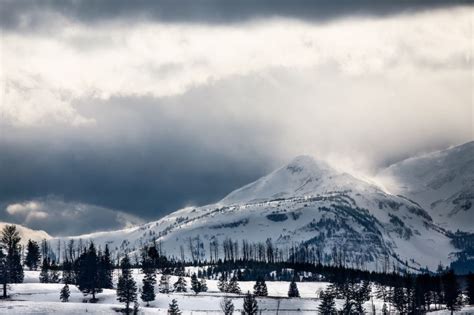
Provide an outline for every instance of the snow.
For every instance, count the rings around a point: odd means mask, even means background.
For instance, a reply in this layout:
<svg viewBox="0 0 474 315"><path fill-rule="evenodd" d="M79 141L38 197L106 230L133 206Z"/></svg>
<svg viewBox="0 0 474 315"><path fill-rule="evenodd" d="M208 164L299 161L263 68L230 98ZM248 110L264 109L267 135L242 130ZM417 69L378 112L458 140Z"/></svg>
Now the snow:
<svg viewBox="0 0 474 315"><path fill-rule="evenodd" d="M25 283L10 285L10 298L6 300L0 300L0 314L66 314L70 315L83 314L113 314L125 307L116 300L116 293L114 289L105 289L97 295L98 303L89 303L90 296L86 297L73 285L69 286L71 294L69 302L64 303L59 301L59 293L64 284L44 284L38 283L39 271L25 271ZM157 294L156 300L150 303L149 307L139 300L140 308L140 314L167 314L168 306L172 299L176 299L183 315L198 314L221 314L220 303L223 297L227 296L231 298L236 309L235 315L241 309L244 295L230 294L223 293L217 290L217 280L206 280L210 291L196 295L190 291L190 278L186 278L188 289L187 293ZM287 293L289 282L281 281L267 282L269 296L264 298L257 298L259 308L263 314L275 314L277 307L281 315L304 314L315 314L320 302L317 294L328 286L328 282L301 282L297 283L301 298L288 298ZM254 282L240 281L239 285L243 293L253 290ZM133 272L136 283L141 287L142 274L136 268ZM378 315L381 311L383 304L382 300L374 299L373 302ZM474 307L466 306L460 314L472 314ZM368 312L372 309L372 301L367 301L364 306ZM343 304L343 300L336 300L336 307L340 309ZM177 276L172 276L169 283L173 283L177 280ZM450 314L446 311L439 311L432 314ZM159 280L160 273L156 276ZM154 292L158 292L157 286Z"/></svg>
<svg viewBox="0 0 474 315"><path fill-rule="evenodd" d="M395 194L401 194L417 202L430 213L436 223L441 226L454 232L458 229L468 232L474 232L474 141L459 146L410 158L392 165L378 174L378 180L384 183L388 190ZM465 208L460 207L465 204Z"/></svg>
<svg viewBox="0 0 474 315"><path fill-rule="evenodd" d="M25 278L29 282L20 284L11 284L10 299L0 301L0 314L85 314L110 314L124 307L116 299L115 290L105 290L97 295L99 302L92 304L83 302L89 300L89 297L84 297L80 291L74 286L70 285L71 296L69 302L63 303L59 301L59 293L64 284L42 284L32 280L39 274L35 271L25 271ZM220 303L224 295L232 298L236 310L242 309L243 295L219 293L216 280L206 280L210 291L196 295L189 288L190 278L186 278L189 292L185 293L157 294L157 300L150 303L150 307L145 307L144 303L140 301L140 314L166 314L168 306L172 299L176 299L183 314L220 314ZM269 296L265 298L257 298L258 304L263 314L274 314L276 309L280 309L279 314L315 314L319 303L316 292L326 289L328 283L322 282L307 282L297 283L301 298L287 298L287 292L290 282L267 282ZM242 292L253 291L254 282L243 281L239 283ZM134 270L134 277L140 288L142 276L138 270ZM374 301L377 310L381 309L382 301ZM178 278L172 275L170 283L175 282ZM337 306L341 307L344 302L337 300ZM366 303L366 309L371 309L370 301Z"/></svg>

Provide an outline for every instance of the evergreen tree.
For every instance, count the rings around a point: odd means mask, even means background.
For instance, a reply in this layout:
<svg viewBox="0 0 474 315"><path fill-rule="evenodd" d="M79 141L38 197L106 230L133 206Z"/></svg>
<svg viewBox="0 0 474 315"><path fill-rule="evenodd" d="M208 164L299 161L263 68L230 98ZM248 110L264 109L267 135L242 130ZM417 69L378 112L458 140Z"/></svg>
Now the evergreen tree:
<svg viewBox="0 0 474 315"><path fill-rule="evenodd" d="M208 290L208 288L207 283L205 278L202 278L200 282L201 292L207 292Z"/></svg>
<svg viewBox="0 0 474 315"><path fill-rule="evenodd" d="M227 290L228 284L224 275L221 275L219 278L217 286L220 291L223 292L227 292Z"/></svg>
<svg viewBox="0 0 474 315"><path fill-rule="evenodd" d="M143 254L142 261L142 272L144 273L144 277L142 281L143 283L142 289L141 298L145 303L146 301L146 306L149 306L149 302L155 300L156 294L155 296L154 286L156 282L155 268L153 262L150 258Z"/></svg>
<svg viewBox="0 0 474 315"><path fill-rule="evenodd" d="M405 289L400 285L398 285L394 287L392 302L394 306L401 314L405 313L406 308L407 300L405 293Z"/></svg>
<svg viewBox="0 0 474 315"><path fill-rule="evenodd" d="M41 267L41 271L39 277L40 283L48 283L50 282L49 277L49 260L46 258L44 258Z"/></svg>
<svg viewBox="0 0 474 315"><path fill-rule="evenodd" d="M102 292L102 290L99 275L99 262L94 244L91 242L88 250L81 254L79 258L78 265L78 269L77 282L79 290L85 295L91 294L92 296L91 302L95 302L96 300L95 294Z"/></svg>
<svg viewBox="0 0 474 315"><path fill-rule="evenodd" d="M3 298L6 298L7 296L7 292L8 276L7 267L6 256L4 253L2 248L0 246L0 283L2 284L3 288Z"/></svg>
<svg viewBox="0 0 474 315"><path fill-rule="evenodd" d="M201 284L198 279L195 273L193 273L193 275L191 277L191 288L197 295L200 291L201 293Z"/></svg>
<svg viewBox="0 0 474 315"><path fill-rule="evenodd" d="M266 284L264 279L262 278L264 277L258 277L254 286L254 295L257 296L268 296L268 292Z"/></svg>
<svg viewBox="0 0 474 315"><path fill-rule="evenodd" d="M258 305L254 295L251 294L249 290L244 299L243 306L243 311L242 313L246 315L256 315L258 311Z"/></svg>
<svg viewBox="0 0 474 315"><path fill-rule="evenodd" d="M130 314L130 304L135 302L137 299L137 289L136 284L133 278L131 270L131 262L127 254L121 261L121 274L118 280L117 289L117 300L122 303L125 303L126 309L125 307L126 314Z"/></svg>
<svg viewBox="0 0 474 315"><path fill-rule="evenodd" d="M65 284L61 290L60 293L60 300L63 302L69 302L70 292L68 284Z"/></svg>
<svg viewBox="0 0 474 315"><path fill-rule="evenodd" d="M334 293L329 290L321 293L321 302L318 308L320 314L327 315L333 315L337 314L337 311L335 307L335 303L334 299L335 299Z"/></svg>
<svg viewBox="0 0 474 315"><path fill-rule="evenodd" d="M174 286L174 291L177 292L187 292L187 283L183 276L179 276L177 281L175 282L173 286Z"/></svg>
<svg viewBox="0 0 474 315"><path fill-rule="evenodd" d="M224 315L232 315L234 311L234 306L231 299L227 297L224 297L221 301L220 305L222 312L223 310Z"/></svg>
<svg viewBox="0 0 474 315"><path fill-rule="evenodd" d="M49 281L51 283L59 283L60 281L60 277L58 267L55 262L54 260L50 266Z"/></svg>
<svg viewBox="0 0 474 315"><path fill-rule="evenodd" d="M174 298L170 304L169 303L168 315L179 315L181 314L181 310L180 312L177 301Z"/></svg>
<svg viewBox="0 0 474 315"><path fill-rule="evenodd" d="M474 305L474 274L470 273L469 274L467 277L467 295L468 301L470 305Z"/></svg>
<svg viewBox="0 0 474 315"><path fill-rule="evenodd" d="M36 270L38 266L40 259L40 251L38 243L29 239L27 245L27 254L25 260L25 265L31 270Z"/></svg>
<svg viewBox="0 0 474 315"><path fill-rule="evenodd" d="M461 293L454 271L451 270L447 272L442 276L442 281L444 294L445 302L447 309L451 311L451 315L455 311L459 310L462 306L462 300Z"/></svg>
<svg viewBox="0 0 474 315"><path fill-rule="evenodd" d="M296 282L295 281L294 279L293 279L290 284L288 293L288 297L300 297Z"/></svg>
<svg viewBox="0 0 474 315"><path fill-rule="evenodd" d="M364 303L370 299L370 293L371 289L370 284L368 281L363 281L362 283L358 284L352 286L352 292L351 292L353 303L354 308L355 306L355 311L360 314L365 314Z"/></svg>
<svg viewBox="0 0 474 315"><path fill-rule="evenodd" d="M113 275L113 269L114 267L111 260L111 255L107 244L106 244L104 253L101 255L99 255L99 269L98 267L99 279L100 286L101 288L112 289L113 287L113 281L112 283Z"/></svg>
<svg viewBox="0 0 474 315"><path fill-rule="evenodd" d="M237 277L235 276L233 276L230 280L227 286L227 290L225 290L229 293L241 294L241 290L237 280Z"/></svg>
<svg viewBox="0 0 474 315"><path fill-rule="evenodd" d="M168 275L162 274L160 279L159 288L159 292L162 293L167 294L170 292L169 277Z"/></svg>
<svg viewBox="0 0 474 315"><path fill-rule="evenodd" d="M6 251L5 266L5 273L4 292L4 296L6 296L6 289L5 287L7 283L19 283L23 282L24 275L23 268L21 263L20 244L21 239L15 225L7 225L2 229L2 234L0 240L0 247Z"/></svg>
<svg viewBox="0 0 474 315"><path fill-rule="evenodd" d="M141 296L142 301L146 302L146 306L149 306L149 302L155 300L156 295L154 291L154 287L153 280L149 278L144 277L143 280L143 285L142 289Z"/></svg>
<svg viewBox="0 0 474 315"><path fill-rule="evenodd" d="M63 266L62 278L62 282L66 284L74 284L76 283L73 268L73 264L71 261L67 260L66 259L63 263L62 268Z"/></svg>

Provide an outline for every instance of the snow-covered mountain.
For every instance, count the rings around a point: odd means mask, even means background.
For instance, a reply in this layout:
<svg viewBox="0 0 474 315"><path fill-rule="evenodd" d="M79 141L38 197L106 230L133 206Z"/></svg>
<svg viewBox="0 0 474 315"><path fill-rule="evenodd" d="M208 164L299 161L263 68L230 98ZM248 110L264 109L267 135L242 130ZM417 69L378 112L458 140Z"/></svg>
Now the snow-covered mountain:
<svg viewBox="0 0 474 315"><path fill-rule="evenodd" d="M52 238L48 233L42 230L33 230L29 228L25 227L21 225L15 224L21 238L21 245L26 245L29 239L39 242L45 239L48 240ZM2 222L0 222L0 230L1 230L7 225L11 225L10 223Z"/></svg>
<svg viewBox="0 0 474 315"><path fill-rule="evenodd" d="M454 232L458 229L467 232L474 233L474 142L470 142L463 145L405 160L390 166L379 174L379 178L390 192L403 195L420 204L432 217L437 224Z"/></svg>
<svg viewBox="0 0 474 315"><path fill-rule="evenodd" d="M334 169L327 164L306 156L301 156L266 176L231 193L218 203L201 207L181 209L157 221L133 228L111 232L102 232L79 236L74 238L91 239L100 245L108 244L112 250L137 250L154 239L160 242L168 255L180 256L182 252L189 258L193 247L193 253L203 258L209 257L209 244L216 240L221 243L226 239L237 241L240 247L244 240L255 243L271 239L282 255L286 255L293 244L303 244L311 250L323 252L323 262L330 263L337 257L356 267L378 268L389 260L391 265L402 265L406 262L410 267L435 269L439 262L449 263L449 254L456 251L444 230L437 227L428 213L418 204L400 196L388 194L376 186Z"/></svg>

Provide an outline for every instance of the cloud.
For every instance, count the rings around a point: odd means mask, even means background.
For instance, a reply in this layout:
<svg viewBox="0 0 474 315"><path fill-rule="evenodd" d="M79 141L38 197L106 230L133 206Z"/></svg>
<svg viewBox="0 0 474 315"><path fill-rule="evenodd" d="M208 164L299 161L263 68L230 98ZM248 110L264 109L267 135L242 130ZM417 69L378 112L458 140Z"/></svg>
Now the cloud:
<svg viewBox="0 0 474 315"><path fill-rule="evenodd" d="M41 210L42 207L38 202L31 202L11 204L6 207L6 212L12 216L23 217L26 223L32 222L30 221L47 219L49 214Z"/></svg>
<svg viewBox="0 0 474 315"><path fill-rule="evenodd" d="M94 119L82 117L69 102L69 100L53 89L46 88L37 82L32 82L31 78L13 79L9 79L3 82L5 87L3 95L4 104L2 106L3 119L16 126L47 125L52 122L65 124L73 126L81 126L94 123Z"/></svg>
<svg viewBox="0 0 474 315"><path fill-rule="evenodd" d="M194 87L212 83L231 76L251 74L277 67L297 70L311 68L316 72L331 66L335 72L354 77L376 74L382 74L387 77L405 77L416 75L421 71L468 71L471 61L471 7L459 8L380 18L348 18L321 25L295 20L277 19L222 26L154 23L122 24L109 24L99 28L78 24L67 24L53 35L34 35L6 32L3 37L3 70L0 82L4 87L3 119L12 124L23 126L52 123L66 123L77 126L93 123L95 118L82 116L73 105L75 100L91 97L102 100L112 97L142 96L167 97L182 94Z"/></svg>
<svg viewBox="0 0 474 315"><path fill-rule="evenodd" d="M148 0L129 1L123 0L108 1L76 0L57 0L40 2L29 0L20 1L10 0L4 0L1 4L0 26L4 28L25 31L52 30L57 25L66 21L94 25L119 21L125 21L129 23L138 21L199 24L234 24L243 22L276 17L283 17L299 19L315 22L324 22L348 16L389 16L393 14L422 11L431 9L453 7L470 3L467 1L451 1L447 2L435 0L421 1L376 1L368 0L355 2L351 1L297 0L289 1L282 0L238 1L216 0L183 0L179 1L159 0L152 1Z"/></svg>
<svg viewBox="0 0 474 315"><path fill-rule="evenodd" d="M30 201L10 204L6 206L5 211L8 215L4 218L11 222L27 226L33 229L42 229L53 235L74 235L101 230L107 230L125 228L144 222L134 216L110 209L95 206L82 203L68 202L51 197Z"/></svg>

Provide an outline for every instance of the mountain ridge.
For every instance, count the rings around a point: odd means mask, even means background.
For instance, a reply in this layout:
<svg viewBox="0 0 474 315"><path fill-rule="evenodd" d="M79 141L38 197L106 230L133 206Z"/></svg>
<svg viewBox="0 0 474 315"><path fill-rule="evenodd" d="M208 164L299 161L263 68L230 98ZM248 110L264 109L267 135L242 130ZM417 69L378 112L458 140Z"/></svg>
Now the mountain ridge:
<svg viewBox="0 0 474 315"><path fill-rule="evenodd" d="M327 164L307 156L299 156L283 166L263 177L230 193L218 203L200 207L190 207L178 210L160 219L134 228L118 231L97 233L74 237L93 240L102 245L108 244L114 251L138 251L140 247L155 241L160 242L164 251L169 255L177 257L185 252L186 259L208 259L213 254L203 245L216 241L220 243L229 238L240 244L246 241L261 243L269 240L287 256L292 244L301 244L321 253L323 263L334 263L335 250L344 252L345 263L374 270L388 258L396 268L420 269L427 267L434 270L440 262L449 264L449 254L456 252L446 231L436 226L431 217L425 210L410 199L385 193L380 187L357 178L347 173L338 171ZM199 253L193 253L191 248L184 250L186 244L198 242Z"/></svg>
<svg viewBox="0 0 474 315"><path fill-rule="evenodd" d="M433 209L426 209L426 202L409 194L387 193L383 187L335 169L325 162L303 154L257 180L231 192L217 203L198 207L187 207L176 211L160 219L127 229L67 237L55 238L62 240L92 240L99 246L109 245L111 251L136 253L145 245L158 241L167 256L201 260L221 257L222 253L212 254L211 243L222 244L230 240L238 247L250 242L255 246L270 241L278 250L278 254L288 259L294 244L318 253L324 264L335 263L336 256L344 260L344 264L361 268L376 270L389 261L392 268L418 270L426 268L435 270L439 264L449 265L459 250L452 243L452 230L440 225L433 216ZM473 142L465 145L407 160L390 167L384 176L393 176L392 171L407 163L420 171L422 176L415 183L427 188L425 181L433 182L452 169L469 183L472 176L470 152L474 147ZM444 168L435 163L427 163L427 173L416 163L438 159L440 164L447 163ZM405 171L413 175L419 174L402 168L399 174ZM467 185L460 187L470 192L471 186ZM457 170L456 166L467 172L467 175ZM446 180L441 187L452 182Z"/></svg>
<svg viewBox="0 0 474 315"><path fill-rule="evenodd" d="M393 164L379 173L377 177L390 192L400 194L419 203L424 209L428 211L437 224L454 232L458 229L467 232L474 233L474 140L464 144L410 158Z"/></svg>

